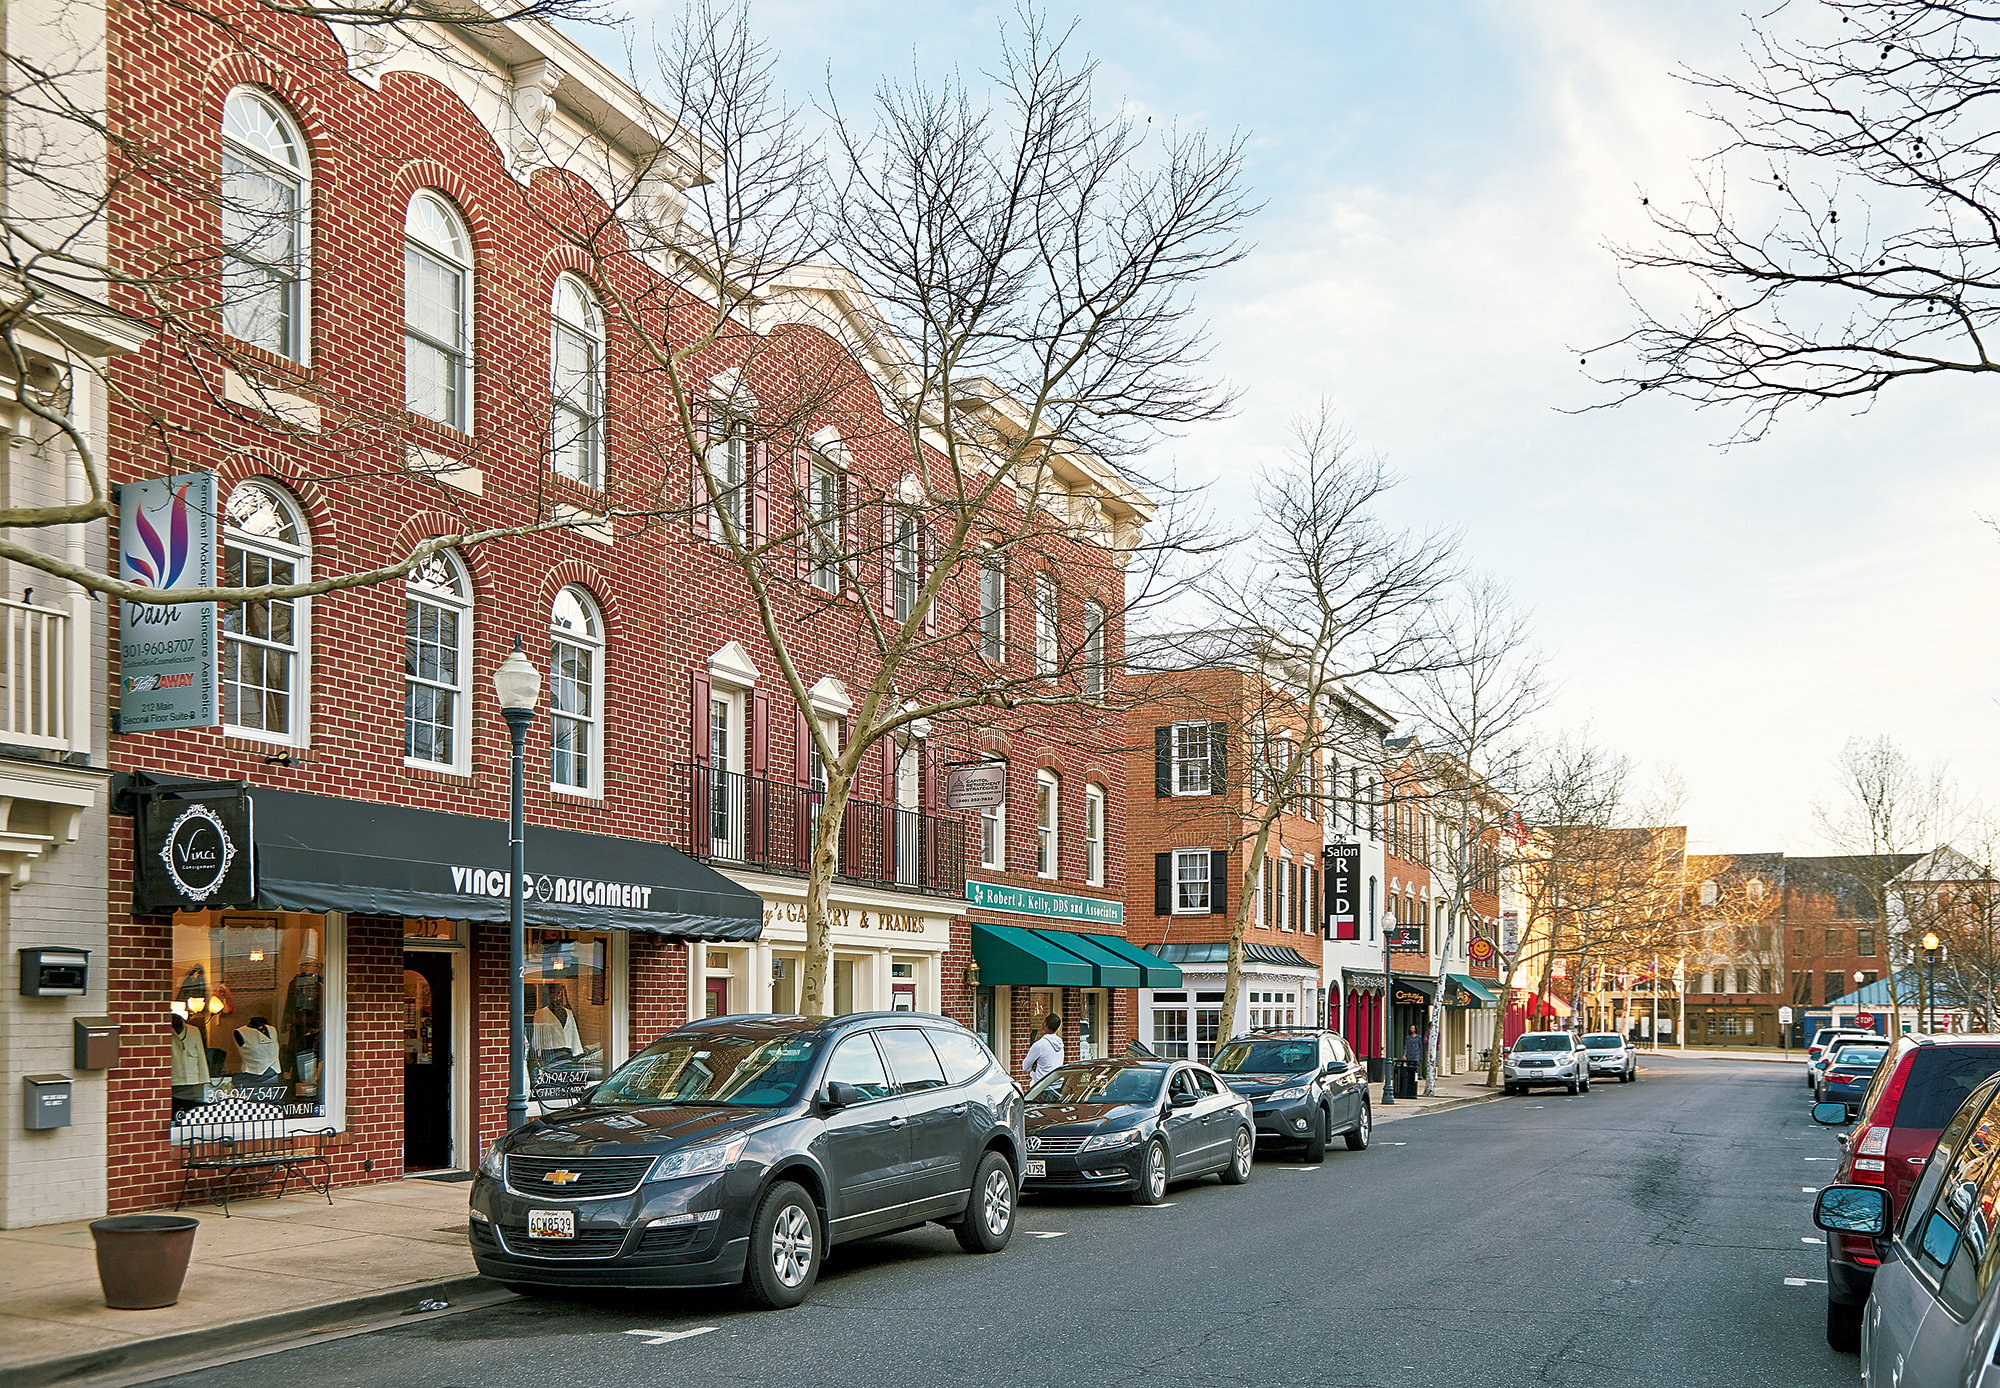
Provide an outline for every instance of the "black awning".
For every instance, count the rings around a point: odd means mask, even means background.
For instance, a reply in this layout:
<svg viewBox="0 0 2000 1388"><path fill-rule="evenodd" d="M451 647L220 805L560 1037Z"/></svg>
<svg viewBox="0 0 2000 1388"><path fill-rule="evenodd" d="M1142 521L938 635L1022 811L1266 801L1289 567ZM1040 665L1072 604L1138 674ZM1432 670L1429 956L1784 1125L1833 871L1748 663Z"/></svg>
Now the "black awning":
<svg viewBox="0 0 2000 1388"><path fill-rule="evenodd" d="M253 789L256 900L269 909L504 922L508 919L508 828L503 821L277 790ZM528 825L526 830L527 922L548 928L641 930L695 939L745 940L759 937L763 919L762 898L668 845Z"/></svg>

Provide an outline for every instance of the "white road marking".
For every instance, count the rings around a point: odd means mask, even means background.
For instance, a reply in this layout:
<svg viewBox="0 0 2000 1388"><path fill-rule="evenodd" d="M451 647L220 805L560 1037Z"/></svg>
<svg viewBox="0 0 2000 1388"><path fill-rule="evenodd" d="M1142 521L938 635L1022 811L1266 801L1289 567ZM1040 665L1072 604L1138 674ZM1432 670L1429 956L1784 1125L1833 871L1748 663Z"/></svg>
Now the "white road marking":
<svg viewBox="0 0 2000 1388"><path fill-rule="evenodd" d="M1801 1236L1801 1242L1805 1244L1818 1245L1824 1245L1825 1240L1820 1238L1805 1236Z"/></svg>
<svg viewBox="0 0 2000 1388"><path fill-rule="evenodd" d="M1400 1146L1409 1145L1405 1141L1384 1141L1374 1144L1381 1146Z"/></svg>
<svg viewBox="0 0 2000 1388"><path fill-rule="evenodd" d="M1802 1193L1812 1193L1817 1194L1821 1188L1809 1186L1801 1187Z"/></svg>
<svg viewBox="0 0 2000 1388"><path fill-rule="evenodd" d="M1142 1206L1139 1208L1152 1208L1157 1209L1172 1208L1178 1202L1162 1202L1149 1206Z"/></svg>
<svg viewBox="0 0 2000 1388"><path fill-rule="evenodd" d="M1030 1231L1032 1237L1040 1239L1053 1239L1066 1236L1066 1231L1045 1232L1041 1231Z"/></svg>
<svg viewBox="0 0 2000 1388"><path fill-rule="evenodd" d="M1820 1279L1793 1277L1785 1277L1784 1284L1789 1287L1802 1287L1814 1284L1825 1284L1826 1279Z"/></svg>
<svg viewBox="0 0 2000 1388"><path fill-rule="evenodd" d="M1305 1166L1295 1166L1291 1167L1279 1168L1284 1170L1300 1172L1307 1172L1324 1169L1319 1167Z"/></svg>
<svg viewBox="0 0 2000 1388"><path fill-rule="evenodd" d="M1838 1161L1839 1159L1828 1157L1807 1157L1803 1159L1809 1162L1819 1162Z"/></svg>
<svg viewBox="0 0 2000 1388"><path fill-rule="evenodd" d="M714 1331L718 1328L714 1326L706 1326L682 1331L669 1331L653 1329L639 1329L629 1330L623 1333L633 1336L646 1337L644 1343L655 1346L683 1340Z"/></svg>

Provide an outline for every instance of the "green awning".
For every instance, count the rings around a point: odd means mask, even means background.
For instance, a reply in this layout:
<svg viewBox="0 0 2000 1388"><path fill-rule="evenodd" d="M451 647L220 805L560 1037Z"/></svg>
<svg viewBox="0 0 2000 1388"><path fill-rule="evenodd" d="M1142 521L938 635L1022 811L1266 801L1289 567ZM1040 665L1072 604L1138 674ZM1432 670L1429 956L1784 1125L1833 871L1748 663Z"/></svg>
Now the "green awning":
<svg viewBox="0 0 2000 1388"><path fill-rule="evenodd" d="M1142 986L1142 969L1121 955L1106 948L1099 937L1073 932L1042 930L1033 930L1032 933L1061 949L1077 955L1091 965L1095 973L1091 986L1103 988L1136 988Z"/></svg>
<svg viewBox="0 0 2000 1388"><path fill-rule="evenodd" d="M1499 999L1481 981L1465 975L1446 974L1447 990L1446 1005L1467 1006L1450 996L1455 989L1469 995L1472 1001L1469 1005L1479 1007L1495 1005Z"/></svg>
<svg viewBox="0 0 2000 1388"><path fill-rule="evenodd" d="M1137 986L1149 988L1179 988L1185 985L1180 969L1149 950L1114 936L1104 935L1088 935L1083 937L1109 952L1133 963L1141 970L1142 980Z"/></svg>
<svg viewBox="0 0 2000 1388"><path fill-rule="evenodd" d="M981 986L1093 987L1097 969L1085 960L1030 929L974 922L972 926L972 946Z"/></svg>

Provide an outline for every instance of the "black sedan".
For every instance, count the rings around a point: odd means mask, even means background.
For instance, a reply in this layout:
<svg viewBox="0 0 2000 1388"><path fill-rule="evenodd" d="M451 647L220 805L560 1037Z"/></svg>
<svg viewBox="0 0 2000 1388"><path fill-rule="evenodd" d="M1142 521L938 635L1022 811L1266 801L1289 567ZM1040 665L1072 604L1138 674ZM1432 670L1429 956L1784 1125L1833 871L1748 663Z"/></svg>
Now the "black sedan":
<svg viewBox="0 0 2000 1388"><path fill-rule="evenodd" d="M1231 1091L1209 1067L1187 1062L1151 1060L1104 1060L1065 1065L1046 1074L1027 1094L1025 1187L1029 1189L1088 1189L1129 1192L1133 1203L1156 1204L1163 1199L1169 1182L1217 1173L1226 1184L1241 1184L1249 1179L1256 1140L1251 1102Z"/></svg>

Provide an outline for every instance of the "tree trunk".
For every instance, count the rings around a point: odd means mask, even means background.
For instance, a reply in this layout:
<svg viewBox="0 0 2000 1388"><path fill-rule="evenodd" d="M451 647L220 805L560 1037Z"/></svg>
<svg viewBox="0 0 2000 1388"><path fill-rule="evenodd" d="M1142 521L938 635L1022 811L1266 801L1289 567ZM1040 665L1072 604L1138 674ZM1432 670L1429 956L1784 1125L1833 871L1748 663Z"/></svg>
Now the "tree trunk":
<svg viewBox="0 0 2000 1388"><path fill-rule="evenodd" d="M839 856L846 806L850 799L851 776L839 776L829 767L828 786L814 820L804 903L806 933L799 1000L801 1014L814 1017L831 1015L831 986L830 893L839 865Z"/></svg>

